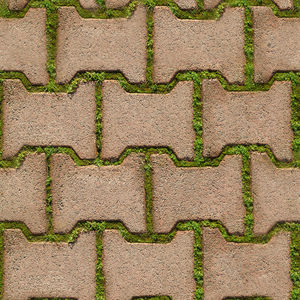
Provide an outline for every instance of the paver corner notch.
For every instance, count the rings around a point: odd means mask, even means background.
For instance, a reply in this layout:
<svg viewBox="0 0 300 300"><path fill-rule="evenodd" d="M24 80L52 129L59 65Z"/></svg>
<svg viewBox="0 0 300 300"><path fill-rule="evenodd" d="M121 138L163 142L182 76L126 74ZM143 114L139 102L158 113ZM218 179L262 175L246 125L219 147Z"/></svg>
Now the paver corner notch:
<svg viewBox="0 0 300 300"><path fill-rule="evenodd" d="M70 244L63 242L58 243L48 242L28 242L26 238L19 229L9 229L4 231L4 290L3 299L26 300L35 297L41 298L48 297L54 298L59 297L70 297L82 300L88 300L95 299L96 289L96 264L97 260L96 243L96 232L90 232L81 233L74 244Z"/></svg>
<svg viewBox="0 0 300 300"><path fill-rule="evenodd" d="M254 224L254 234L267 234L270 229L278 222L300 222L300 168L277 168L272 162L266 153L261 153L253 152L251 155L251 173L253 202Z"/></svg>
<svg viewBox="0 0 300 300"><path fill-rule="evenodd" d="M25 224L33 234L41 234L46 233L48 223L46 215L46 190L47 166L45 154L38 154L36 153L27 155L24 161L19 168L0 168L0 221L9 221L24 222Z"/></svg>
<svg viewBox="0 0 300 300"><path fill-rule="evenodd" d="M292 149L292 142L294 137L291 125L291 95L292 93L291 82L287 81L275 81L268 91L232 91L234 92L226 91L217 79L209 80L205 79L202 83L203 119L203 156L217 157L226 145L249 144L261 144L268 145L279 160L288 161L292 160L293 156Z"/></svg>
<svg viewBox="0 0 300 300"><path fill-rule="evenodd" d="M103 81L102 92L103 99L102 102L103 124L102 137L102 148L101 157L105 159L118 158L127 147L171 147L179 158L192 160L194 156L194 149L195 131L193 127L193 82L189 81L178 82L172 91L166 94L128 93L123 89L117 81Z"/></svg>
<svg viewBox="0 0 300 300"><path fill-rule="evenodd" d="M66 233L72 230L78 221L94 220L107 221L122 221L130 232L141 233L146 231L145 199L144 176L144 155L134 153L125 158L121 165L113 166L76 166L71 157L65 154L54 154L51 160L51 170L53 202L53 223L54 231Z"/></svg>
<svg viewBox="0 0 300 300"><path fill-rule="evenodd" d="M85 159L91 159L96 158L97 154L96 143L96 123L95 125L96 113L95 83L81 83L77 89L73 94L61 93L32 93L27 91L20 80L5 80L3 94L3 138L2 136L3 150L2 157L5 159L13 157L20 151L23 146L68 146L73 148L80 158Z"/></svg>
<svg viewBox="0 0 300 300"><path fill-rule="evenodd" d="M32 84L47 85L49 77L46 68L47 57L46 40L46 10L42 8L30 8L23 18L0 18L0 26L1 30L0 37L0 71L16 71L24 73Z"/></svg>
<svg viewBox="0 0 300 300"><path fill-rule="evenodd" d="M243 201L242 188L242 161L241 156L233 155L227 156L223 159L218 167L176 167L167 154L162 155L151 155L153 192L153 224L155 232L169 232L175 225L178 221L187 220L205 220L209 219L221 221L230 233L235 233L242 234L244 230L244 218L246 213Z"/></svg>
<svg viewBox="0 0 300 300"><path fill-rule="evenodd" d="M168 7L155 7L154 12L154 29L153 33L154 47L154 78L155 82L169 82L178 71L195 70L209 70L220 71L230 83L244 83L244 66L246 62L244 51L244 8L226 8L222 16L217 20L198 20L180 19L175 16Z"/></svg>
<svg viewBox="0 0 300 300"><path fill-rule="evenodd" d="M178 299L193 300L196 286L193 276L194 264L193 252L194 236L193 231L178 231L172 241L166 244L150 243L130 243L125 240L117 230L105 230L103 234L103 271L106 282L105 291L107 300L127 300L136 297L158 295L165 295L171 296L174 300Z"/></svg>
<svg viewBox="0 0 300 300"><path fill-rule="evenodd" d="M144 82L146 78L147 51L146 50L147 32L146 15L146 8L142 6L138 6L135 10L130 18L96 19L85 19L80 16L74 7L63 7L59 8L59 19L57 51L57 74L56 79L58 83L65 83L70 81L77 72L82 71L121 71L129 81L136 83Z"/></svg>
<svg viewBox="0 0 300 300"><path fill-rule="evenodd" d="M291 265L290 256L290 245L291 241L289 232L280 232L273 236L269 242L265 244L241 243L227 242L223 237L217 228L203 228L203 274L204 300L209 300L224 299L228 297L246 297L263 296L272 298L272 300L289 300L291 295L292 283L290 276L290 269Z"/></svg>

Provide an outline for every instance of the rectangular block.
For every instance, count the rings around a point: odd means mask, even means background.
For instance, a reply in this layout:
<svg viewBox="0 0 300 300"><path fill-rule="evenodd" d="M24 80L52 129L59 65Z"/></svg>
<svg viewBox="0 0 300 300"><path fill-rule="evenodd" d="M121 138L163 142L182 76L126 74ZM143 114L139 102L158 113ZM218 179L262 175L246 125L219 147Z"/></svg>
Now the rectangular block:
<svg viewBox="0 0 300 300"><path fill-rule="evenodd" d="M122 164L117 166L105 166L101 167L93 166L76 166L70 157L64 154L54 154L51 161L52 194L53 196L53 226L55 232L67 232L71 231L78 221L91 220L122 221L129 230L135 232L146 232L144 172L144 155L132 154L124 160Z"/></svg>
<svg viewBox="0 0 300 300"><path fill-rule="evenodd" d="M96 263L97 259L96 246L96 234L93 232L85 233L81 233L74 244L41 242L28 242L21 231L17 229L4 230L4 290L3 299L22 300L27 300L34 297L39 298L51 297L70 298L81 300L88 300L95 299L96 289Z"/></svg>
<svg viewBox="0 0 300 300"><path fill-rule="evenodd" d="M117 81L104 81L102 88L102 94L103 98L102 103L103 123L102 138L102 151L101 156L105 159L118 158L127 147L171 147L180 159L193 159L194 155L194 148L195 132L193 126L193 83L188 81L184 82L179 82L176 86L169 94L126 93Z"/></svg>
<svg viewBox="0 0 300 300"><path fill-rule="evenodd" d="M37 84L46 85L48 82L48 74L46 68L47 57L46 42L46 10L41 8L30 8L23 18L0 18L0 71L17 71L22 72L25 74L32 84ZM20 6L16 3L16 7Z"/></svg>
<svg viewBox="0 0 300 300"><path fill-rule="evenodd" d="M114 230L105 230L103 234L103 270L106 284L105 293L105 300L128 300L140 296L167 295L171 297L175 300L190 300L194 299L195 283L193 276L193 242L194 244L193 232L184 231L178 232L172 241L167 244L129 243L125 241L118 231Z"/></svg>
<svg viewBox="0 0 300 300"><path fill-rule="evenodd" d="M123 18L107 19L82 19L74 7L63 7L59 9L59 20L57 50L57 75L56 79L58 83L65 83L70 81L77 72L94 70L97 71L121 71L129 81L136 82L142 82L146 80L146 65L147 61L146 52L147 31L146 18L146 10L143 6L138 6L132 16L128 19Z"/></svg>
<svg viewBox="0 0 300 300"><path fill-rule="evenodd" d="M95 88L94 83L80 84L74 94L58 93L29 93L19 80L4 80L3 115L3 138L2 136L3 149L2 158L7 159L17 154L24 145L35 146L68 146L73 148L82 159L91 159L97 157L96 140L96 126L95 122L96 114Z"/></svg>
<svg viewBox="0 0 300 300"><path fill-rule="evenodd" d="M225 157L218 167L176 167L170 158L166 155L152 155L151 158L153 191L153 224L155 232L169 232L175 225L178 221L187 220L205 220L209 219L221 221L230 233L243 233L244 229L244 225L245 209L243 201L242 188L242 164L241 157L237 156L229 156Z"/></svg>
<svg viewBox="0 0 300 300"><path fill-rule="evenodd" d="M254 234L266 234L277 222L300 222L300 169L296 168L276 168L276 167L265 153L257 153L253 152L251 155L251 173L254 214Z"/></svg>
<svg viewBox="0 0 300 300"><path fill-rule="evenodd" d="M262 144L270 146L276 157L280 160L292 160L293 156L292 150L293 132L291 126L291 95L292 91L290 82L278 81L273 84L269 91L241 92L229 92L223 89L218 80L208 80L204 79L202 85L203 117L203 156L218 156L226 145L245 144Z"/></svg>
<svg viewBox="0 0 300 300"><path fill-rule="evenodd" d="M220 300L229 297L247 297L262 296L269 297L273 300L289 300L291 295L292 286L292 282L290 278L290 234L285 232L276 233L267 244L252 244L227 242L217 229L203 228L203 270L204 300Z"/></svg>
<svg viewBox="0 0 300 300"><path fill-rule="evenodd" d="M195 70L211 70L220 71L230 83L242 83L244 80L244 66L246 62L244 52L244 10L241 8L226 8L222 16L217 20L185 20L176 18L168 7L155 7L154 12L154 80L157 82L169 82L178 71Z"/></svg>
<svg viewBox="0 0 300 300"><path fill-rule="evenodd" d="M0 168L0 221L15 221L24 222L31 232L35 234L42 234L46 232L48 223L46 215L46 192L47 164L45 154L29 154L25 159L21 166L17 169L11 168Z"/></svg>

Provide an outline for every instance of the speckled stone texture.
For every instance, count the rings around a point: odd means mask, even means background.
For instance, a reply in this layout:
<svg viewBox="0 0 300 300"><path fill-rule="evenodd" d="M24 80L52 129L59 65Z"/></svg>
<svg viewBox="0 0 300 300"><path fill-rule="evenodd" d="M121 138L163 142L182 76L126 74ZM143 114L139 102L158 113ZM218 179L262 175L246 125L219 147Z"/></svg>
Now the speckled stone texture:
<svg viewBox="0 0 300 300"><path fill-rule="evenodd" d="M81 84L73 94L59 93L29 93L19 80L5 80L4 85L3 110L3 149L2 158L6 159L10 158L18 153L24 145L37 146L69 146L73 148L81 158L91 159L97 157L96 140L96 131L95 116L96 112L95 87L93 83Z"/></svg>
<svg viewBox="0 0 300 300"><path fill-rule="evenodd" d="M231 92L224 90L218 80L203 80L202 87L203 111L203 152L204 156L218 156L221 152L224 146L234 144L263 144L268 145L279 160L292 160L292 147L293 133L291 127L291 83L286 81L281 81L274 82L269 91L241 92Z"/></svg>
<svg viewBox="0 0 300 300"><path fill-rule="evenodd" d="M288 9L292 9L293 7L293 0L273 0L273 1L279 8L283 10ZM221 0L204 0L204 8L207 9L211 9L215 7L220 3L223 1Z"/></svg>
<svg viewBox="0 0 300 300"><path fill-rule="evenodd" d="M47 84L48 80L48 74L46 68L47 55L46 46L46 10L39 8L30 8L24 17L25 18L0 18L0 71L19 71L25 74L32 84Z"/></svg>
<svg viewBox="0 0 300 300"><path fill-rule="evenodd" d="M155 7L154 12L154 79L157 82L169 82L178 71L193 70L219 70L226 78L230 83L242 83L244 80L244 67L245 63L244 46L244 10L241 8L226 8L222 16L217 20L196 20L178 19L171 11L168 7Z"/></svg>
<svg viewBox="0 0 300 300"><path fill-rule="evenodd" d="M121 71L129 81L136 82L141 82L145 81L146 64L146 42L147 38L146 19L146 10L143 6L138 6L132 16L128 19L124 18L104 19L82 19L74 7L63 7L59 9L59 20L57 50L57 74L56 79L58 83L65 83L71 80L78 71L88 71L92 70L99 71L103 70L108 71Z"/></svg>
<svg viewBox="0 0 300 300"><path fill-rule="evenodd" d="M170 243L164 244L136 243L129 243L125 241L118 231L112 230L106 230L103 234L103 270L106 282L106 300L127 300L133 297L149 295L158 295L171 296L173 300L180 299L190 300L194 299L195 283L193 276L194 261L193 254L193 242L194 244L193 232L189 231L179 231Z"/></svg>
<svg viewBox="0 0 300 300"><path fill-rule="evenodd" d="M41 234L46 232L47 228L47 219L45 210L46 206L46 189L45 189L47 174L47 167L45 154L29 154L19 168L0 168L0 221L19 221L24 222L31 232L35 234Z"/></svg>
<svg viewBox="0 0 300 300"><path fill-rule="evenodd" d="M119 8L126 5L131 1L129 0L105 0L105 4L107 8Z"/></svg>
<svg viewBox="0 0 300 300"><path fill-rule="evenodd" d="M271 8L267 7L252 7L253 15L254 37L254 80L257 82L266 82L271 79L273 72L280 71L285 71L300 70L300 39L294 37L299 35L300 29L300 18L279 18L274 15Z"/></svg>
<svg viewBox="0 0 300 300"><path fill-rule="evenodd" d="M178 8L185 9L196 9L198 7L197 2L196 0L174 0L174 2L180 7Z"/></svg>
<svg viewBox="0 0 300 300"><path fill-rule="evenodd" d="M154 230L157 232L169 232L178 221L185 220L220 220L230 233L243 233L244 227L245 208L243 203L241 169L242 171L242 162L240 156L229 156L225 157L218 167L176 167L167 155L151 155L153 194L153 218Z"/></svg>
<svg viewBox="0 0 300 300"><path fill-rule="evenodd" d="M8 4L8 8L11 10L22 10L27 4L29 0L7 0Z"/></svg>
<svg viewBox="0 0 300 300"><path fill-rule="evenodd" d="M194 148L195 132L193 126L193 83L188 81L184 82L180 82L167 94L159 94L127 93L120 85L117 81L104 81L102 88L102 112L103 116L102 145L102 149L101 156L106 159L118 158L127 147L144 146L171 147L180 159L193 159L194 155Z"/></svg>
<svg viewBox="0 0 300 300"><path fill-rule="evenodd" d="M251 155L251 170L252 188L254 211L254 234L265 234L278 222L290 221L299 222L300 218L300 169L296 168L276 168L276 167L265 153L256 153L254 151Z"/></svg>
<svg viewBox="0 0 300 300"><path fill-rule="evenodd" d="M87 220L105 220L122 221L129 230L133 232L146 232L145 202L144 175L144 159L142 154L132 154L124 160L122 164L117 166L105 166L101 167L93 166L76 166L70 157L64 154L54 154L51 161L52 194L53 196L53 226L55 232L69 232L78 221Z"/></svg>
<svg viewBox="0 0 300 300"><path fill-rule="evenodd" d="M80 5L85 9L97 9L99 6L96 0L79 0Z"/></svg>
<svg viewBox="0 0 300 300"><path fill-rule="evenodd" d="M269 297L273 300L289 300L291 295L292 283L290 277L290 234L286 232L280 232L273 236L269 242L265 244L252 244L227 242L220 233L218 229L203 228L203 270L204 300L220 300L229 297L252 297L255 295L265 296Z"/></svg>
<svg viewBox="0 0 300 300"><path fill-rule="evenodd" d="M4 299L23 300L35 297L39 298L52 297L75 298L81 300L88 300L95 299L96 287L96 234L93 232L85 233L81 233L74 244L62 243L38 242L28 242L26 238L20 230L16 229L4 230Z"/></svg>

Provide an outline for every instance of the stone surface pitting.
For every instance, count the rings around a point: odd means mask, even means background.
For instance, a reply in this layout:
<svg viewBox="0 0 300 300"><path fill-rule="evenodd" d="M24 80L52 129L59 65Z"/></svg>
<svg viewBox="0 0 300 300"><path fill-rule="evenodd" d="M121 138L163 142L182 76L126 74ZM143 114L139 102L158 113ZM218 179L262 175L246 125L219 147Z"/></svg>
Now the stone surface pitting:
<svg viewBox="0 0 300 300"><path fill-rule="evenodd" d="M34 297L42 298L47 297L72 297L81 300L88 300L95 299L96 289L96 262L97 258L96 249L96 234L93 232L85 233L81 233L74 244L70 244L63 242L59 243L41 242L28 242L26 238L20 230L16 229L4 230L4 299L24 300Z"/></svg>
<svg viewBox="0 0 300 300"><path fill-rule="evenodd" d="M294 37L299 35L300 29L300 18L279 18L275 16L271 8L267 7L252 7L253 15L254 39L254 78L255 82L266 82L271 79L274 72L279 71L300 71L300 40Z"/></svg>
<svg viewBox="0 0 300 300"><path fill-rule="evenodd" d="M194 299L195 283L193 276L194 263L193 252L193 247L194 239L192 231L186 231L178 232L171 242L166 244L134 243L127 243L118 231L114 230L105 230L103 234L103 270L106 282L106 286L105 291L107 300L127 300L133 297L149 295L161 295L170 296L174 299L181 299L190 300Z"/></svg>
<svg viewBox="0 0 300 300"><path fill-rule="evenodd" d="M276 167L265 153L257 153L253 152L251 155L251 173L254 214L254 234L265 234L278 222L300 222L300 168L276 168Z"/></svg>
<svg viewBox="0 0 300 300"><path fill-rule="evenodd" d="M0 71L18 71L24 73L32 84L40 84L44 85L48 83L48 74L46 68L47 55L46 44L46 10L41 8L30 8L23 18L0 18Z"/></svg>
<svg viewBox="0 0 300 300"><path fill-rule="evenodd" d="M51 161L52 194L53 196L53 226L55 232L69 232L78 221L87 220L95 220L122 221L130 232L146 232L145 202L144 175L144 158L142 154L132 154L126 158L121 165L115 166L76 166L70 156L63 154L54 154Z"/></svg>
<svg viewBox="0 0 300 300"><path fill-rule="evenodd" d="M220 233L218 229L203 228L203 270L204 300L209 300L224 299L227 297L241 297L264 296L270 297L273 300L289 300L291 295L292 283L290 276L290 234L286 232L281 232L272 237L270 241L265 244L239 243L227 242Z"/></svg>
<svg viewBox="0 0 300 300"><path fill-rule="evenodd" d="M245 207L243 203L242 186L242 162L240 156L226 156L218 167L176 167L170 158L166 155L152 155L151 158L153 191L153 224L155 232L169 232L179 220L205 220L207 219L220 220L230 233L243 233L244 227Z"/></svg>
<svg viewBox="0 0 300 300"><path fill-rule="evenodd" d="M272 0L279 8L283 10L288 9L292 9L293 7L293 0ZM221 0L204 0L204 8L207 9L211 9L215 7L220 3L223 1Z"/></svg>
<svg viewBox="0 0 300 300"><path fill-rule="evenodd" d="M40 234L45 233L47 229L46 204L46 190L47 166L45 154L29 154L20 167L16 169L12 168L0 168L0 221L19 221L24 222L31 232L35 234Z"/></svg>
<svg viewBox="0 0 300 300"><path fill-rule="evenodd" d="M146 42L147 38L146 11L145 7L138 6L130 18L98 19L87 19L81 18L74 7L63 7L59 8L59 20L57 50L57 74L56 79L58 83L64 83L69 82L78 71L121 71L127 79L132 82L141 82L145 81L146 67Z"/></svg>
<svg viewBox="0 0 300 300"><path fill-rule="evenodd" d="M5 80L4 85L3 110L3 150L2 157L6 159L16 155L24 145L35 146L71 146L81 158L91 159L97 157L96 140L96 126L95 122L96 114L95 86L93 83L81 84L73 94L61 93L29 93L19 80Z"/></svg>
<svg viewBox="0 0 300 300"><path fill-rule="evenodd" d="M274 82L269 91L230 92L225 90L221 85L218 80L208 80L204 79L202 85L203 117L203 152L204 156L218 156L221 152L224 146L234 144L264 144L269 145L278 160L292 160L292 146L293 134L291 126L291 83L286 81L278 81Z"/></svg>
<svg viewBox="0 0 300 300"><path fill-rule="evenodd" d="M188 81L178 83L171 92L164 94L128 93L123 89L117 81L104 81L102 88L102 112L103 116L102 145L102 149L101 156L106 159L118 158L127 147L142 146L171 147L180 159L192 159L194 156L194 149L195 131L193 127L193 83Z"/></svg>
<svg viewBox="0 0 300 300"><path fill-rule="evenodd" d="M196 20L178 19L171 11L168 7L155 7L154 12L154 30L153 34L154 52L154 80L157 82L169 82L178 71L193 70L219 70L226 78L230 82L242 83L244 80L244 66L246 61L244 51L244 10L241 8L226 8L222 16L217 20Z"/></svg>

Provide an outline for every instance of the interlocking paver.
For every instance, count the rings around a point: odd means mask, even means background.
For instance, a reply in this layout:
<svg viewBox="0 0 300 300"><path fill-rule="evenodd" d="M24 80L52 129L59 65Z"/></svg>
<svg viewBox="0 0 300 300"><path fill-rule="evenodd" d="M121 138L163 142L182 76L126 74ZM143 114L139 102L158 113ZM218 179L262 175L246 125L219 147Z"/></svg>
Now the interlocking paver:
<svg viewBox="0 0 300 300"><path fill-rule="evenodd" d="M196 9L198 7L197 2L196 0L174 0L177 5L182 9Z"/></svg>
<svg viewBox="0 0 300 300"><path fill-rule="evenodd" d="M27 4L29 0L7 0L8 4L8 8L11 10L22 10Z"/></svg>
<svg viewBox="0 0 300 300"><path fill-rule="evenodd" d="M118 158L127 147L142 146L156 146L163 147L168 146L172 148L179 158L183 158L192 159L195 154L193 149L195 137L195 132L193 128L193 83L188 81L178 83L172 91L167 94L149 94L127 93L120 85L117 81L104 81L102 88L102 96L103 128L102 151L101 156L104 158Z"/></svg>
<svg viewBox="0 0 300 300"><path fill-rule="evenodd" d="M237 156L228 156L222 161L218 167L176 167L167 155L151 155L151 162L153 173L152 177L153 191L153 216L154 230L160 232L169 232L178 221L183 220L196 220L207 219L220 220L231 233L243 233L244 225L245 208L243 203L242 188L242 164L241 157Z"/></svg>
<svg viewBox="0 0 300 300"><path fill-rule="evenodd" d="M244 10L241 8L226 8L222 16L219 20L184 20L176 18L168 7L156 7L154 10L154 80L157 82L166 82L170 81L177 71L186 70L199 70L208 69L221 71L228 81L240 83L244 81L244 67L245 61L244 48L244 37L243 33L244 23Z"/></svg>
<svg viewBox="0 0 300 300"><path fill-rule="evenodd" d="M142 232L146 231L144 175L144 162L143 155L133 154L125 159L121 165L100 167L94 166L76 166L70 157L64 154L54 154L51 163L52 192L53 196L53 225L56 232L69 232L77 222L83 220L121 220L131 232Z"/></svg>
<svg viewBox="0 0 300 300"><path fill-rule="evenodd" d="M120 300L131 299L136 296L155 295L161 295L170 296L174 299L194 299L195 282L193 276L194 261L193 256L193 242L194 244L193 232L188 231L178 232L171 242L167 244L129 243L125 241L118 231L114 230L106 230L103 234L103 270L106 281L106 300L113 300L118 299Z"/></svg>
<svg viewBox="0 0 300 300"><path fill-rule="evenodd" d="M203 272L204 300L209 300L224 299L227 297L240 297L267 296L272 298L272 300L289 300L292 287L292 283L290 277L290 234L286 232L277 233L267 244L252 244L228 242L223 238L218 229L203 228Z"/></svg>
<svg viewBox="0 0 300 300"><path fill-rule="evenodd" d="M146 21L146 10L143 6L138 6L132 16L128 19L124 18L104 19L82 19L74 7L63 7L59 9L59 17L57 59L57 74L56 78L59 83L65 83L71 80L78 71L98 70L113 71L121 71L131 82L141 82L145 81L146 64L146 42L147 38Z"/></svg>
<svg viewBox="0 0 300 300"><path fill-rule="evenodd" d="M296 168L277 168L271 161L265 153L251 153L251 166L252 190L254 201L254 233L259 234L266 234L277 222L288 221L293 221L300 222L300 169Z"/></svg>
<svg viewBox="0 0 300 300"><path fill-rule="evenodd" d="M293 7L293 0L272 0L279 8L284 10L285 9L292 9ZM221 0L204 0L204 8L207 9L211 9L215 7L220 3L223 1Z"/></svg>
<svg viewBox="0 0 300 300"><path fill-rule="evenodd" d="M131 0L105 0L105 3L106 7L111 8L119 8L128 4Z"/></svg>
<svg viewBox="0 0 300 300"><path fill-rule="evenodd" d="M46 207L46 190L45 188L47 176L47 168L46 159L44 154L30 154L25 159L21 166L17 169L13 168L0 168L0 221L20 221L25 223L33 234L38 234L45 233L47 228Z"/></svg>
<svg viewBox="0 0 300 300"><path fill-rule="evenodd" d="M0 71L19 71L24 73L33 84L47 84L48 80L48 74L46 68L47 55L46 46L46 10L39 8L30 8L24 18L0 18Z"/></svg>
<svg viewBox="0 0 300 300"><path fill-rule="evenodd" d="M203 154L206 156L217 156L221 153L223 146L231 144L264 144L269 145L277 158L281 160L291 160L293 156L292 151L292 146L293 134L290 123L291 121L291 83L286 81L274 83L269 91L241 92L231 92L224 90L218 80L203 80L202 88L203 104Z"/></svg>
<svg viewBox="0 0 300 300"><path fill-rule="evenodd" d="M279 18L274 15L271 8L267 7L252 7L253 15L254 37L254 78L256 82L267 82L272 77L273 72L280 71L300 70L300 40L294 37L300 33L300 18Z"/></svg>
<svg viewBox="0 0 300 300"><path fill-rule="evenodd" d="M95 299L96 285L96 236L94 232L85 233L81 233L74 244L62 243L36 242L28 242L22 232L17 229L4 230L4 299L24 300L33 297L71 297L82 300L88 300Z"/></svg>
<svg viewBox="0 0 300 300"><path fill-rule="evenodd" d="M83 84L79 86L74 94L58 93L29 93L19 80L5 80L4 85L3 110L3 150L2 157L6 159L16 155L23 145L38 146L71 146L81 158L91 159L96 157L97 153L96 144L96 133L95 114L96 108L95 95L95 87L93 83Z"/></svg>
<svg viewBox="0 0 300 300"><path fill-rule="evenodd" d="M85 9L97 9L99 6L96 0L79 0L80 5Z"/></svg>

